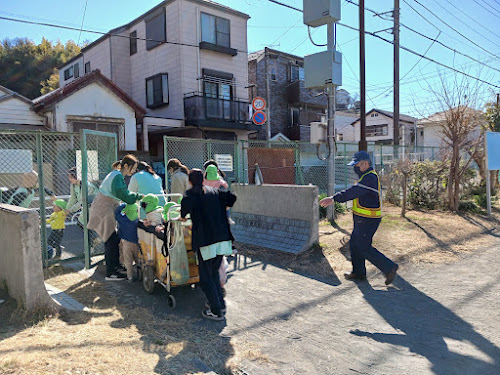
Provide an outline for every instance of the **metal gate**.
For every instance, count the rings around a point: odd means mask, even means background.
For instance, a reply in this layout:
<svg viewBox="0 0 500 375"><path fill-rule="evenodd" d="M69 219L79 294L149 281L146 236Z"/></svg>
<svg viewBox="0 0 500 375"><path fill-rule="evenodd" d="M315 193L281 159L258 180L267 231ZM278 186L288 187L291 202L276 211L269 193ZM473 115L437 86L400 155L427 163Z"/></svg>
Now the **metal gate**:
<svg viewBox="0 0 500 375"><path fill-rule="evenodd" d="M77 165L81 167L82 194L83 236L85 264L86 269L91 267L91 256L103 254L103 245L98 237L88 230L87 225L89 217L90 206L97 192L95 187L99 187L102 181L112 169L111 165L118 159L117 154L117 138L116 134L84 129L80 131L81 160L77 160Z"/></svg>

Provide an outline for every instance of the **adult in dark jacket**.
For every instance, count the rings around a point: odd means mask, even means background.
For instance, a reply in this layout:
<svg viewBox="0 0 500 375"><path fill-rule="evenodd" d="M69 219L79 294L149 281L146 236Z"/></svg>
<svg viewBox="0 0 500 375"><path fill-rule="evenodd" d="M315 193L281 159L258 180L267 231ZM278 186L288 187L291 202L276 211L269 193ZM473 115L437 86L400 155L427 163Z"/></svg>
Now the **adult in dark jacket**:
<svg viewBox="0 0 500 375"><path fill-rule="evenodd" d="M379 177L371 165L371 161L369 155L366 151L360 151L355 154L353 160L347 165L354 166L354 171L359 177L358 182L350 188L337 193L331 197L324 198L320 202L321 207L327 207L335 201L342 202L353 200L353 215L354 227L350 240L351 260L353 268L352 272L345 274L346 279L351 280L362 280L366 279L366 273L365 260L368 260L383 272L386 276L386 285L389 285L394 279L398 266L392 261L372 246L373 237L381 222L382 203Z"/></svg>
<svg viewBox="0 0 500 375"><path fill-rule="evenodd" d="M231 191L222 191L209 187L203 186L204 175L200 169L193 169L189 174L189 182L192 188L186 191L181 203L181 220L185 219L186 215L190 213L192 224L192 247L198 256L199 264L200 284L208 300L207 306L202 312L203 317L214 320L223 320L226 307L219 278L219 268L221 264L223 255L230 255L232 251L232 243L234 239L226 215L226 207L232 207L236 200L236 196Z"/></svg>

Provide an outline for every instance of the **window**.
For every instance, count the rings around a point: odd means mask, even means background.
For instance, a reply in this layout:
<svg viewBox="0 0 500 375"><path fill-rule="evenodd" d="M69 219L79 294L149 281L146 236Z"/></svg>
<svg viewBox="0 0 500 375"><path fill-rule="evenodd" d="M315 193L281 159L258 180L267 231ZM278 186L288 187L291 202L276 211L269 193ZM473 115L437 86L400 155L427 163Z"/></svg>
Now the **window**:
<svg viewBox="0 0 500 375"><path fill-rule="evenodd" d="M90 61L88 62L86 62L84 66L84 73L86 74L91 72L91 68Z"/></svg>
<svg viewBox="0 0 500 375"><path fill-rule="evenodd" d="M204 13L201 13L201 24L202 34L201 36L202 42L206 42L225 47L230 47L230 20Z"/></svg>
<svg viewBox="0 0 500 375"><path fill-rule="evenodd" d="M377 125L367 126L366 129L366 136L368 137L383 136L387 136L388 134L388 125L386 124L384 125Z"/></svg>
<svg viewBox="0 0 500 375"><path fill-rule="evenodd" d="M343 134L338 134L338 139L336 140L340 141L343 141L344 139Z"/></svg>
<svg viewBox="0 0 500 375"><path fill-rule="evenodd" d="M80 64L76 63L73 68L74 74L74 78L78 78L80 76L79 71L79 65Z"/></svg>
<svg viewBox="0 0 500 375"><path fill-rule="evenodd" d="M231 81L222 79L219 77L204 76L204 96L205 96L207 116L211 118L222 118L231 119L231 101L233 97L233 93Z"/></svg>
<svg viewBox="0 0 500 375"><path fill-rule="evenodd" d="M146 20L146 49L148 50L152 49L166 41L166 21L164 8L161 13L154 16L148 20Z"/></svg>
<svg viewBox="0 0 500 375"><path fill-rule="evenodd" d="M270 71L270 78L272 81L276 81L277 79L277 71L275 66L271 66Z"/></svg>
<svg viewBox="0 0 500 375"><path fill-rule="evenodd" d="M290 80L292 81L296 81L298 80L303 81L304 79L304 68L297 65L291 65L290 68Z"/></svg>
<svg viewBox="0 0 500 375"><path fill-rule="evenodd" d="M74 69L72 65L71 67L70 67L64 71L64 80L67 80L73 77L73 69Z"/></svg>
<svg viewBox="0 0 500 375"><path fill-rule="evenodd" d="M290 108L290 124L291 126L300 124L300 109L298 108L292 108L294 107Z"/></svg>
<svg viewBox="0 0 500 375"><path fill-rule="evenodd" d="M372 112L371 117L378 117L378 113L373 113Z"/></svg>
<svg viewBox="0 0 500 375"><path fill-rule="evenodd" d="M146 79L146 100L148 108L154 108L169 104L168 73L161 73Z"/></svg>
<svg viewBox="0 0 500 375"><path fill-rule="evenodd" d="M137 31L132 31L129 36L130 48L130 55L134 55L137 51Z"/></svg>
<svg viewBox="0 0 500 375"><path fill-rule="evenodd" d="M82 129L87 129L100 131L117 134L117 137L119 150L125 150L125 127L123 123L113 122L105 122L83 121L71 121L71 126L69 130L70 131L78 133ZM90 152L88 156L91 156ZM90 169L90 163L89 166Z"/></svg>

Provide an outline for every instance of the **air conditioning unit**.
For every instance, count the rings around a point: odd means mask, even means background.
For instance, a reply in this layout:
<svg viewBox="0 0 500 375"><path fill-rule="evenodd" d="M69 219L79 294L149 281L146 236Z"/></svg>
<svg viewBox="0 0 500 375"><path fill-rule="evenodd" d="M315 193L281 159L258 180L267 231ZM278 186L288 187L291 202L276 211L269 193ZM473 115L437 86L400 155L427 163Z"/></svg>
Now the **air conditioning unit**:
<svg viewBox="0 0 500 375"><path fill-rule="evenodd" d="M310 143L315 144L323 144L327 142L327 124L322 122L311 122L310 125Z"/></svg>
<svg viewBox="0 0 500 375"><path fill-rule="evenodd" d="M341 0L303 0L303 23L309 26L314 27L325 25L325 24L338 22L341 18Z"/></svg>

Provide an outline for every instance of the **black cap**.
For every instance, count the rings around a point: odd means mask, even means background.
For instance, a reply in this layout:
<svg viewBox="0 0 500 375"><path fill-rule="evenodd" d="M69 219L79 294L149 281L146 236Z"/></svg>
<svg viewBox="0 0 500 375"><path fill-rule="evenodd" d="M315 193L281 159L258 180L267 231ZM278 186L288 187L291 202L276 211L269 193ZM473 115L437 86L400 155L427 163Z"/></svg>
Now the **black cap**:
<svg viewBox="0 0 500 375"><path fill-rule="evenodd" d="M350 166L352 166L356 164L361 161L366 160L371 162L371 159L367 151L360 151L356 153L355 153L351 162L347 164Z"/></svg>

